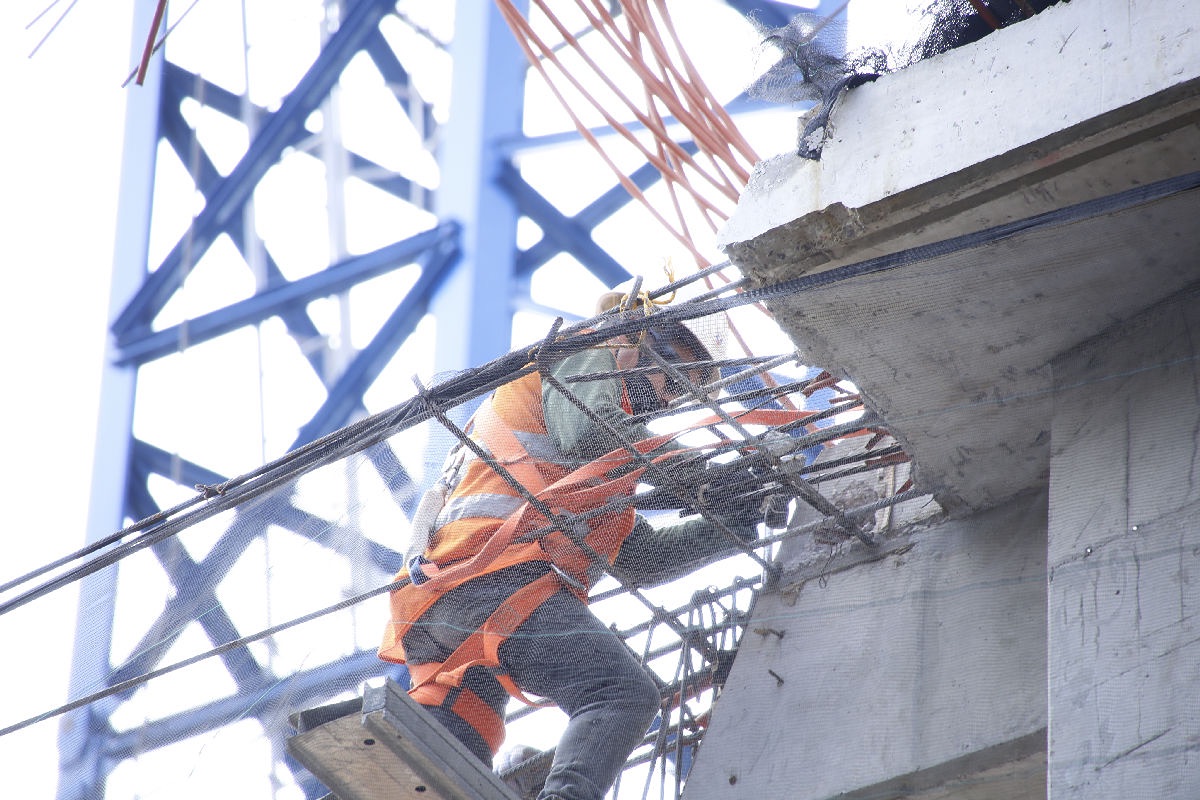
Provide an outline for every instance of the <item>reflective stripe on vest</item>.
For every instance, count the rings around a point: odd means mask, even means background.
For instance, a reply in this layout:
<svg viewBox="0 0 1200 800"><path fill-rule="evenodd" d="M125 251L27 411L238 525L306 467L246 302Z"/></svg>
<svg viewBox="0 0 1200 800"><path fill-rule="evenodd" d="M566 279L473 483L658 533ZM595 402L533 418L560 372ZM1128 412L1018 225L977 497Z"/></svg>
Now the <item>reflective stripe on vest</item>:
<svg viewBox="0 0 1200 800"><path fill-rule="evenodd" d="M521 497L503 494L487 494L481 493L452 498L443 508L437 517L435 528L439 529L459 520L474 518L497 519L503 520L517 511L526 501Z"/></svg>
<svg viewBox="0 0 1200 800"><path fill-rule="evenodd" d="M531 494L536 494L570 473L567 459L555 446L546 428L542 414L540 376L533 372L499 388L484 402L471 421L471 438L498 465L495 469L485 460L476 457L465 460L458 481L440 514L425 557L436 563L454 562L474 555L498 524L521 509L527 499L496 469L502 469Z"/></svg>
<svg viewBox="0 0 1200 800"><path fill-rule="evenodd" d="M548 433L538 433L529 431L513 430L513 434L529 457L540 462L565 467L570 467L576 465L576 461L568 459L557 447Z"/></svg>

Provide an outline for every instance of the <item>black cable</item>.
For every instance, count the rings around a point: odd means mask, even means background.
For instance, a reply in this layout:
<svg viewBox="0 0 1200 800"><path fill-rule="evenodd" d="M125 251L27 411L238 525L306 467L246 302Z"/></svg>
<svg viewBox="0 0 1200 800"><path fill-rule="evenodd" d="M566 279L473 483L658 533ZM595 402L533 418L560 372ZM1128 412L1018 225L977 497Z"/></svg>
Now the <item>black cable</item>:
<svg viewBox="0 0 1200 800"><path fill-rule="evenodd" d="M484 365L454 375L428 389L428 400L445 408L460 405L532 370L531 362L539 357L545 361L559 360L620 335L635 334L660 321L686 321L785 296L797 294L993 243L1024 233L1093 218L1200 188L1200 170L994 227L767 286L749 288L728 296L720 296L728 287L704 299L659 307L654 314L601 315L567 326L554 342L507 354ZM7 591L64 564L95 552L138 530L149 529L145 535L0 605L0 615L47 593L89 575L200 520L230 508L283 482L353 453L426 420L432 416L421 397L412 399L327 435L249 473L213 487L204 487L198 496L137 523L94 544L5 584L0 591ZM174 525L174 516L205 502L203 508ZM680 287L697 279L691 276L671 285ZM603 322L603 330L590 330Z"/></svg>
<svg viewBox="0 0 1200 800"><path fill-rule="evenodd" d="M400 588L409 583L408 579L402 579L346 599L326 607L229 642L163 667L145 673L68 702L55 708L0 729L0 737L16 732L32 725L91 704L104 698L131 690L152 680L191 665L267 638L283 631L350 607L370 598Z"/></svg>

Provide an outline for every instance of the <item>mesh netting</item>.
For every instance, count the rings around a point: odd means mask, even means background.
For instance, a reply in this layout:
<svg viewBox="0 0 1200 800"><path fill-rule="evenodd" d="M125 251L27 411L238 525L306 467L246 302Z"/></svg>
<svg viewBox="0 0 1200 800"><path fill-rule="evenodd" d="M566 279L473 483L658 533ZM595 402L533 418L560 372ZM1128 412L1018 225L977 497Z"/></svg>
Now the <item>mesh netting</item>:
<svg viewBox="0 0 1200 800"><path fill-rule="evenodd" d="M759 289L728 276L718 290L706 282L729 265L718 264L649 293L635 286L595 319L546 331L544 340L477 368L418 384L409 399L230 481L212 478L190 495L167 481L181 465L143 450L136 468L161 479L169 507L72 556L1 587L0 616L46 618L48 605L84 583L79 646L108 653L111 670L76 683L65 703L25 699L0 734L13 737L60 724L65 771L106 773L109 797L208 797L236 786L238 796L322 796L326 788L284 750L305 709L354 714L364 688L390 680L408 689L477 761L529 797L585 760L589 780L614 783L612 797L678 797L685 786L746 632L758 643L784 634L769 627L749 628L766 589L778 589L780 551L808 550L819 581L839 568L836 559L906 520L938 513L937 504L913 484L905 451L852 385L797 354L762 305L819 285L820 279ZM750 92L776 102L815 101L826 117L841 90L903 64L905 57L877 50L835 56L839 21L801 16L784 27L762 30L764 43L782 55ZM719 162L697 190L698 161L669 146L664 116L687 117L683 105L639 113L660 139L640 152L696 198L701 225L714 228L732 206L753 154L714 145L702 152ZM1020 17L1027 3L1005 10L954 1L936 6L934 29L913 52L932 55ZM118 609L111 640L87 631L87 609ZM869 290L890 299L907 278L880 271ZM867 584L845 602L904 604ZM682 214L672 230L706 264ZM520 20L509 20L531 45L541 47ZM533 55L544 63L569 36ZM635 52L645 28L620 40ZM846 324L871 324L863 305ZM177 596L174 586L198 584L202 590ZM686 290L690 299L653 305Z"/></svg>
<svg viewBox="0 0 1200 800"><path fill-rule="evenodd" d="M509 781L540 784L555 753L585 746L598 783L617 780L616 797L679 793L759 592L773 574L772 556L782 541L815 535L832 545L871 538L879 509L917 496L903 477L845 507L820 490L856 473L895 470L905 456L849 389L785 351L732 359L711 353L691 330L718 326L766 298L757 292L717 291L647 311L642 304L704 279L702 273L659 291L626 298L597 319L549 331L544 342L478 368L442 378L405 401L238 478L198 487L197 494L37 573L7 584L1 614L36 614L56 591L83 579L96 603L116 605L119 620L160 619L147 633L117 627L110 643L83 638L84 646L109 648L113 672L75 690L69 702L6 727L9 737L62 720L64 751L87 765L89 708L104 708L116 729L138 732L119 750L127 756L108 776L107 796L203 796L228 781L232 763L275 764L258 779L312 794L320 785L280 749L301 710L358 697L364 683L420 684L414 695L487 765L505 766ZM592 736L571 739L563 710L522 705L495 678L507 674L523 694L548 700L587 721ZM492 612L530 585L547 589L497 623ZM502 632L497 650L475 649L470 633L490 626ZM170 588L190 574L210 585L182 600ZM618 699L597 720L579 692ZM457 666L456 686L436 681ZM412 484L432 487L420 499ZM593 750L609 745L607 761Z"/></svg>
<svg viewBox="0 0 1200 800"><path fill-rule="evenodd" d="M214 484L47 573L6 585L0 615L42 614L56 590L83 576L122 578L86 590L97 607L119 606L133 622L162 619L149 628L117 629L111 642L83 632L82 644L109 652L113 671L76 686L70 703L4 729L6 737L62 721L64 750L86 769L100 709L113 723L104 757L120 760L106 784L111 797L206 797L235 783L245 796L319 796L324 789L282 750L296 712L354 698L388 678L406 686L485 626L499 602L548 577L555 593L498 625L497 661L522 692L579 710L554 665L621 685L614 714L624 738L599 734L572 740L563 710L526 706L494 685L485 650L467 660L460 685L477 697L442 718L479 762L520 786L541 786L546 767L585 747L590 767L607 751L617 763L613 798L677 797L697 781L713 795L731 775L745 788L770 780L748 762L765 753L778 765L800 749L816 764L838 763L852 745L924 747L947 725L976 747L995 739L994 715L1033 713L1033 731L1044 725L1046 616L1045 493L978 516L978 529L934 531L906 561L911 523L938 513L937 503L911 484L904 451L864 400L833 376L801 366L806 360L760 331L752 358L708 358L681 326L749 313L756 303L790 304L826 330L860 330L875 370L900 362L910 347L965 366L994 352L997 340L920 331L904 342L871 322L896 309L953 316L950 294L991 302L1006 278L995 254L1019 247L1031 294L1049 274L1062 278L1067 234L1086 242L1083 264L1125 257L1133 224L1162 218L1171 230L1186 230L1195 207L1162 202L1195 189L1196 180L1078 209L765 287L715 292L668 304L648 315L640 306L549 330L543 340L474 370L441 377L403 402L248 474ZM1060 380L947 401L940 382L903 387L918 399L888 420L933 441L948 415L1004 409L1018 420L1016 434L971 430L999 448L1045 438L1038 406L1063 391L1160 421L1165 441L1175 441L1169 412L1192 395L1190 339L1176 334L1140 365L1096 363L1086 351ZM1151 565L1163 586L1183 578L1174 546L1086 558L1101 547L1144 548L1122 528L1126 518L1068 498L1058 509L1085 518L1071 534L1107 525L1115 545L1095 539L1056 570L1054 587L1087 585L1111 570L1121 582ZM813 768L813 782L829 795L891 777L884 759L852 756L836 769ZM471 577L418 614L394 602L419 569L423 586L435 588L466 563ZM1113 449L1088 445L1071 455L1085 482L1112 474ZM1169 399L1134 403L1148 371L1178 370ZM1127 423L1116 413L1092 417L1085 402L1074 412L1123 441ZM1150 486L1161 468L1140 440L1139 480ZM406 664L385 664L376 657L380 641L404 646ZM506 713L503 742L488 744L491 703ZM183 601L169 588L191 578L212 582ZM963 707L926 703L949 688L962 691ZM495 515L486 519L462 514L467 496ZM482 531L484 538L465 558L451 548ZM423 513L409 481L435 489ZM763 673L734 679L748 652ZM240 773L247 763L270 766L254 783ZM1154 275L1183 285L1189 278L1163 266ZM731 732L729 718L772 722ZM1045 784L1045 766L1032 765L1029 780ZM960 481L990 467L965 463ZM504 426L488 421L488 408L503 410ZM868 678L881 683L879 694L862 691ZM723 748L709 746L723 720ZM736 688L741 716L725 703ZM1118 608L1128 591L1104 599Z"/></svg>

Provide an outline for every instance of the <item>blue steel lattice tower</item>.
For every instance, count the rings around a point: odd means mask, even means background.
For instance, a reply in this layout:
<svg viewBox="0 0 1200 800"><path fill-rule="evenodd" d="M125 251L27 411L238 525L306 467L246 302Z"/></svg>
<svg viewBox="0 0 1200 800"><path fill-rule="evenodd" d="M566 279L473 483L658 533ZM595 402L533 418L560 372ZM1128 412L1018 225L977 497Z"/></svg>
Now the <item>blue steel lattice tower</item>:
<svg viewBox="0 0 1200 800"><path fill-rule="evenodd" d="M209 486L336 430L364 414L415 371L465 369L509 351L515 313L548 316L529 294L539 268L574 269L591 288L612 287L631 272L593 239L592 230L631 201L615 181L572 214L561 210L525 179L519 166L538 158L536 143L524 138L525 58L491 1L458 0L452 34L424 24L420 4L386 0L280 5L323 32L308 61L283 70L285 86L254 90L252 46L231 59L194 41L203 23L184 19L152 61L143 85L130 91L112 287L111 345L103 379L88 536L93 542L164 509L199 485ZM139 563L97 571L82 582L70 696L81 697L141 676L168 662L172 645L191 630L216 645L251 633L225 605L227 582L247 553L265 545L261 518L253 526L235 524L203 549L162 541ZM71 711L60 730L60 800L108 797L113 773L129 758L192 739L218 727L279 715L279 676L262 660L239 648L221 655L218 669L233 687L205 705L165 710L129 710L136 688ZM319 703L387 670L368 645L343 658L289 670L287 702L294 707ZM329 558L356 565L377 579L398 567L398 553L348 533L322 542ZM273 740L263 768L267 793L288 787L314 797L321 788L286 761L279 737L262 725L262 737ZM410 513L424 478L386 446L371 455L389 465L391 488ZM126 623L130 589L149 580L162 584L160 608ZM302 536L313 512L281 502L267 510L269 526ZM792 3L732 2L727 4L768 24L784 24L797 10ZM138 0L134 42L150 31L156 2ZM450 102L421 92L453 63ZM318 251L300 246L288 225L320 229ZM365 119L350 97L360 83L368 86L376 104ZM659 177L650 165L630 170L634 183L647 188ZM393 126L390 140L365 134L382 120ZM539 229L517 244L522 217ZM419 346L436 340L431 362Z"/></svg>

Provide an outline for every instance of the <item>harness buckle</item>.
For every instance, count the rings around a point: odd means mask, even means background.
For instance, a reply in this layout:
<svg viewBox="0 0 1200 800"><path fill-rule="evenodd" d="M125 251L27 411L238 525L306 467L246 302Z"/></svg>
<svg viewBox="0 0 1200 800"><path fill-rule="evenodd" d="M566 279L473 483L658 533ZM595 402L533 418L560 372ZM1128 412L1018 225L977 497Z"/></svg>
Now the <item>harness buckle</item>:
<svg viewBox="0 0 1200 800"><path fill-rule="evenodd" d="M565 583L581 592L588 593L588 587L567 573L556 564L550 563L551 570Z"/></svg>
<svg viewBox="0 0 1200 800"><path fill-rule="evenodd" d="M418 586L426 582L429 578L422 569L421 564L432 563L419 554L409 560L407 567L412 584Z"/></svg>

